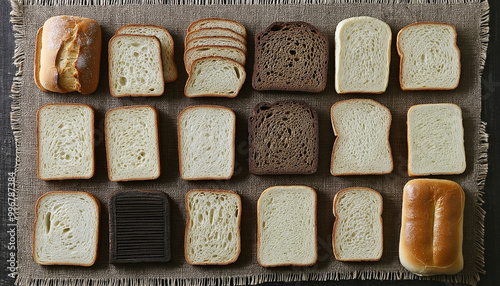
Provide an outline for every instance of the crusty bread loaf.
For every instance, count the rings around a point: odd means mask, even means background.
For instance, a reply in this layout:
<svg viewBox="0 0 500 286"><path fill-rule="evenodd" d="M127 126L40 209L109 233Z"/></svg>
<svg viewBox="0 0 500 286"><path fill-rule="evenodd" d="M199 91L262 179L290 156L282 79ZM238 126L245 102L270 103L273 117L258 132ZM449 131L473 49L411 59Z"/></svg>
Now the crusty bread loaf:
<svg viewBox="0 0 500 286"><path fill-rule="evenodd" d="M233 47L221 46L200 46L186 50L184 56L184 60L186 71L188 74L190 73L192 64L195 60L206 57L221 57L230 59L235 61L244 66L246 62L246 57L245 53L241 50L237 48Z"/></svg>
<svg viewBox="0 0 500 286"><path fill-rule="evenodd" d="M442 103L444 104L425 104L412 106L408 111L408 117L407 121L408 129L408 174L411 176L421 176L441 174L459 174L464 172L466 168L466 161L464 145L464 132L462 122L462 115L460 107L454 104Z"/></svg>
<svg viewBox="0 0 500 286"><path fill-rule="evenodd" d="M235 143L235 113L230 109L225 107L212 105L200 105L198 106L191 106L183 110L179 115L177 120L178 134L179 165L181 178L187 180L228 179L232 177L234 169Z"/></svg>
<svg viewBox="0 0 500 286"><path fill-rule="evenodd" d="M97 256L99 229L100 208L100 204L97 198L90 193L82 192L64 192L58 191L47 193L40 197L36 204L33 243L33 255L35 262L44 265L68 265L89 266L93 265L96 260Z"/></svg>
<svg viewBox="0 0 500 286"><path fill-rule="evenodd" d="M185 44L187 44L191 39L203 37L214 37L218 36L235 38L236 39L246 44L246 38L232 30L227 28L200 28L202 29L195 30L191 32L188 32L185 39Z"/></svg>
<svg viewBox="0 0 500 286"><path fill-rule="evenodd" d="M37 174L40 179L45 180L76 179L90 179L94 174L95 169L94 156L94 111L91 106L80 104L68 104L58 103L56 104L48 104L39 108L37 114L37 139L38 143L37 156Z"/></svg>
<svg viewBox="0 0 500 286"><path fill-rule="evenodd" d="M106 113L105 124L106 149L108 168L108 177L112 181L149 180L155 179L160 176L160 162L159 147L158 124L158 114L156 109L151 106L129 106L111 109Z"/></svg>
<svg viewBox="0 0 500 286"><path fill-rule="evenodd" d="M404 188L402 211L402 219L399 248L399 257L402 265L410 271L416 274L425 276L443 274L455 274L461 271L464 263L462 253L463 231L463 215L465 200L465 195L460 185L452 181L432 179L416 179L408 182Z"/></svg>
<svg viewBox="0 0 500 286"><path fill-rule="evenodd" d="M45 22L43 27L39 29L36 40L34 72L35 83L40 90L62 93L77 91L83 94L89 94L94 92L98 86L100 65L101 49L101 30L99 24L95 21L91 19L74 16L55 16L50 18Z"/></svg>
<svg viewBox="0 0 500 286"><path fill-rule="evenodd" d="M188 263L194 265L226 265L235 262L238 258L241 249L240 234L241 208L241 197L236 193L231 191L213 190L192 190L186 194L185 203L187 215L184 246L185 258Z"/></svg>
<svg viewBox="0 0 500 286"><path fill-rule="evenodd" d="M237 48L241 50L246 54L247 52L247 48L245 43L237 39L231 37L215 36L211 36L205 37L194 38L187 42L184 49L188 50L195 47L206 46L222 46L233 47Z"/></svg>
<svg viewBox="0 0 500 286"><path fill-rule="evenodd" d="M335 258L340 261L376 261L380 260L383 250L383 233L382 220L381 216L383 207L382 196L377 191L367 188L355 187L342 190L335 195L333 206L333 213L336 218L333 228L332 241Z"/></svg>
<svg viewBox="0 0 500 286"><path fill-rule="evenodd" d="M369 99L350 99L352 100L340 101L333 105L331 109L331 118L334 132L337 137L335 141L332 153L331 170L331 175L354 175L377 174L384 174L391 173L393 169L393 163L389 139L389 134L392 117L388 108L377 102Z"/></svg>
<svg viewBox="0 0 500 286"><path fill-rule="evenodd" d="M162 62L160 41L155 36L137 35L120 34L112 37L109 43L109 85L111 94L116 97L129 96L159 96L163 94L164 90L163 66Z"/></svg>
<svg viewBox="0 0 500 286"><path fill-rule="evenodd" d="M131 24L122 26L116 31L116 34L125 34L144 35L148 35L157 37L160 42L162 59L164 79L167 84L176 80L178 76L177 68L175 63L174 52L174 41L168 30L163 27L154 25Z"/></svg>
<svg viewBox="0 0 500 286"><path fill-rule="evenodd" d="M187 30L188 34L189 33L196 30L207 28L225 28L230 29L239 34L245 38L247 34L244 26L240 23L234 20L229 19L215 18L204 18L198 20L191 23Z"/></svg>
<svg viewBox="0 0 500 286"><path fill-rule="evenodd" d="M257 259L259 264L264 267L286 266L290 265L297 266L309 266L314 264L317 260L316 219L316 192L312 188L304 186L275 186L267 189L262 193L258 201L257 208L258 226L257 239Z"/></svg>
<svg viewBox="0 0 500 286"><path fill-rule="evenodd" d="M375 18L363 16L361 17L354 17L343 20L338 24L335 33L335 88L338 94L347 93L383 93L387 88L389 77L392 32L389 26L384 22Z"/></svg>
<svg viewBox="0 0 500 286"><path fill-rule="evenodd" d="M454 89L458 86L461 68L460 59L460 52L456 42L457 34L454 26L444 23L436 23L422 22L407 26L400 30L397 37L397 49L400 56L400 72L399 77L402 90L449 90Z"/></svg>

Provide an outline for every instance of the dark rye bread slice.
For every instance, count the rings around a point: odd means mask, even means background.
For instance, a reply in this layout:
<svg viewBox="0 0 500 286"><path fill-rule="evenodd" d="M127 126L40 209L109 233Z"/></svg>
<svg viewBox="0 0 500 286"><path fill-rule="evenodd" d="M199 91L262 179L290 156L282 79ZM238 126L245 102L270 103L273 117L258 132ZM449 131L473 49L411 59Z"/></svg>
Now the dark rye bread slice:
<svg viewBox="0 0 500 286"><path fill-rule="evenodd" d="M170 238L170 206L168 197L165 193L158 191L118 191L112 194L110 201L110 263L117 263L161 262L167 262L171 259Z"/></svg>
<svg viewBox="0 0 500 286"><path fill-rule="evenodd" d="M252 174L260 175L273 174L311 174L316 172L318 163L319 145L319 140L318 117L316 111L305 102L296 100L288 100L286 101L279 101L272 103L263 102L256 105L253 111L253 115L249 119L248 125L249 135L249 169Z"/></svg>
<svg viewBox="0 0 500 286"><path fill-rule="evenodd" d="M262 32L256 35L255 40L255 61L252 82L254 89L259 90L279 90L313 92L321 92L326 88L327 76L329 48L328 37L313 26L304 22L275 22L269 26Z"/></svg>

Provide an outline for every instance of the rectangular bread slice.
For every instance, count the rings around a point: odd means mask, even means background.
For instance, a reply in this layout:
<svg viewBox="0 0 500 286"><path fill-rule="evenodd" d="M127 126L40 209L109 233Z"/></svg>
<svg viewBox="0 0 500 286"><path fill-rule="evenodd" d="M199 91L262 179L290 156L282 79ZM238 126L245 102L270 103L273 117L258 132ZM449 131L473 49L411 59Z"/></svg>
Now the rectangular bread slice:
<svg viewBox="0 0 500 286"><path fill-rule="evenodd" d="M246 44L246 38L230 29L226 28L218 28L214 27L216 28L203 28L189 32L186 36L185 40L185 44L187 44L191 39L203 37L214 37L218 36L229 37L234 38Z"/></svg>
<svg viewBox="0 0 500 286"><path fill-rule="evenodd" d="M94 136L94 111L91 106L80 104L53 103L40 107L37 113L37 139L38 143L37 158L37 174L40 179L45 180L78 179L88 179L93 177L95 171Z"/></svg>
<svg viewBox="0 0 500 286"><path fill-rule="evenodd" d="M202 46L222 46L233 47L237 48L241 50L246 54L247 52L247 48L245 43L237 39L231 37L217 36L212 37L204 37L194 38L185 44L185 49L186 51L192 48Z"/></svg>
<svg viewBox="0 0 500 286"><path fill-rule="evenodd" d="M230 29L239 34L245 38L247 35L245 27L240 23L236 21L231 19L215 18L204 18L193 22L190 24L187 30L188 33L192 32L196 30L207 28L225 28Z"/></svg>
<svg viewBox="0 0 500 286"><path fill-rule="evenodd" d="M234 262L238 259L241 249L240 227L242 206L241 199L237 193L231 191L215 190L192 190L186 194L185 202L187 217L184 246L185 254L185 258L188 263L194 265L226 265Z"/></svg>
<svg viewBox="0 0 500 286"><path fill-rule="evenodd" d="M315 190L309 187L303 186L275 186L267 189L262 193L258 201L257 208L258 225L257 240L257 259L259 264L264 267L289 266L309 266L315 264L317 257L317 242L316 211L317 202Z"/></svg>
<svg viewBox="0 0 500 286"><path fill-rule="evenodd" d="M381 217L383 206L382 196L376 191L368 188L356 187L340 190L335 196L333 204L333 212L336 219L333 227L332 242L335 258L340 261L376 261L380 260L383 250L383 236L382 217Z"/></svg>
<svg viewBox="0 0 500 286"><path fill-rule="evenodd" d="M105 123L105 128L106 148L108 168L108 176L111 181L148 180L157 179L160 175L160 162L159 147L158 124L158 114L156 109L151 106L127 106L109 110L106 114Z"/></svg>
<svg viewBox="0 0 500 286"><path fill-rule="evenodd" d="M206 57L221 57L230 59L235 61L244 66L246 62L246 57L245 53L241 50L237 48L233 47L221 46L201 46L192 48L186 51L184 55L184 62L187 74L189 74L191 70L192 64L195 60Z"/></svg>

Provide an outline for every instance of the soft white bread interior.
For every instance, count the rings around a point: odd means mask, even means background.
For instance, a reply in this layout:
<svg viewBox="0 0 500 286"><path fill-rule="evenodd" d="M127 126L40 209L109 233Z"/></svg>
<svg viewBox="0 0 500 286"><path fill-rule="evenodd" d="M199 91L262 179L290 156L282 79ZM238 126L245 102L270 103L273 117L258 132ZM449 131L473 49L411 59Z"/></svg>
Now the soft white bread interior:
<svg viewBox="0 0 500 286"><path fill-rule="evenodd" d="M190 41L186 43L185 49L188 50L195 47L204 46L220 46L235 47L241 50L246 54L247 50L246 43L242 42L237 39L230 37L216 36L211 37L206 37L194 38L190 40Z"/></svg>
<svg viewBox="0 0 500 286"><path fill-rule="evenodd" d="M240 23L236 21L231 19L213 18L204 18L193 22L187 29L188 33L196 30L207 28L224 28L231 29L245 38L247 35L245 27Z"/></svg>
<svg viewBox="0 0 500 286"><path fill-rule="evenodd" d="M195 30L187 34L185 40L185 44L187 44L191 39L203 37L213 37L217 36L228 37L234 38L244 43L246 43L246 38L241 35L228 28L200 28L202 29Z"/></svg>
<svg viewBox="0 0 500 286"><path fill-rule="evenodd" d="M234 47L220 46L202 46L198 47L192 48L185 52L184 59L185 67L188 74L189 74L191 70L192 64L195 60L206 57L221 57L230 59L244 66L246 61L246 56L244 52L239 49Z"/></svg>
<svg viewBox="0 0 500 286"><path fill-rule="evenodd" d="M93 265L97 257L99 225L100 205L96 197L88 193L82 192L50 192L39 198L36 205L36 218L34 227L33 246L33 255L36 262L43 265L70 265L89 266Z"/></svg>

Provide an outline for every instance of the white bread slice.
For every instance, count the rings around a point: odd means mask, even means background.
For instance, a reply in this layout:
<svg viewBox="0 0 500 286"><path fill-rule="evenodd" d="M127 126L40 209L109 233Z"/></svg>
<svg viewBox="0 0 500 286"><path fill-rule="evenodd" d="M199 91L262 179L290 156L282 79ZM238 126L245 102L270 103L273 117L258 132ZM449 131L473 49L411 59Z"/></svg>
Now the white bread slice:
<svg viewBox="0 0 500 286"><path fill-rule="evenodd" d="M37 114L37 139L38 143L37 156L37 174L40 179L45 180L76 179L88 179L93 177L95 171L94 148L94 111L91 106L80 104L70 104L58 103L56 104L48 104L39 108Z"/></svg>
<svg viewBox="0 0 500 286"><path fill-rule="evenodd" d="M155 36L135 35L122 34L113 36L110 41L108 49L109 53L108 57L109 61L109 82L110 92L114 97L131 96L159 96L163 94L164 90L163 65L161 55L161 48L160 41Z"/></svg>
<svg viewBox="0 0 500 286"><path fill-rule="evenodd" d="M106 114L105 123L106 148L108 168L108 176L111 181L148 180L157 179L160 175L160 162L159 147L158 124L158 114L156 109L151 106L127 106L109 110Z"/></svg>
<svg viewBox="0 0 500 286"><path fill-rule="evenodd" d="M267 189L262 193L258 201L257 208L258 225L257 258L259 264L264 267L287 266L291 265L296 266L309 266L314 264L317 259L317 249L316 208L317 202L315 190L309 187L303 186L275 186Z"/></svg>
<svg viewBox="0 0 500 286"><path fill-rule="evenodd" d="M382 217L381 217L383 206L382 196L377 191L367 188L355 187L342 190L335 195L333 206L333 212L336 219L333 227L332 242L335 258L340 261L376 261L380 260L383 250L383 236Z"/></svg>
<svg viewBox="0 0 500 286"><path fill-rule="evenodd" d="M455 27L449 24L441 23L420 22L407 26L400 30L397 37L397 49L400 56L400 85L402 90L449 90L454 89L458 86L461 68L460 57L460 52L456 43L457 36Z"/></svg>
<svg viewBox="0 0 500 286"><path fill-rule="evenodd" d="M179 115L177 120L178 130L178 142L180 174L182 179L187 180L228 179L232 177L234 169L235 143L235 113L230 109L225 107L212 105L201 105L197 106L191 106L183 110Z"/></svg>
<svg viewBox="0 0 500 286"><path fill-rule="evenodd" d="M220 46L235 47L241 50L246 54L247 52L247 48L245 43L237 39L229 37L217 36L215 37L204 37L194 38L187 42L185 46L186 51L192 48L202 46Z"/></svg>
<svg viewBox="0 0 500 286"><path fill-rule="evenodd" d="M174 54L174 41L168 30L163 27L153 25L133 24L121 26L116 32L116 34L125 34L144 35L148 35L157 37L160 42L162 59L164 79L167 84L176 80L178 76L177 68L175 63Z"/></svg>
<svg viewBox="0 0 500 286"><path fill-rule="evenodd" d="M345 19L338 24L335 33L335 88L338 94L347 93L384 93L387 87L389 77L390 57L392 33L390 27L384 22L375 18L362 16Z"/></svg>
<svg viewBox="0 0 500 286"><path fill-rule="evenodd" d="M203 37L213 37L218 36L229 37L234 38L246 44L246 38L241 35L228 28L219 28L215 27L217 28L204 28L192 31L187 34L185 40L185 44L189 42L191 39Z"/></svg>
<svg viewBox="0 0 500 286"><path fill-rule="evenodd" d="M408 111L407 123L408 127L408 174L411 176L420 176L442 174L460 174L464 172L466 168L466 161L464 145L464 132L462 122L462 115L460 107L454 104L442 103L444 104L425 104L412 106Z"/></svg>
<svg viewBox="0 0 500 286"><path fill-rule="evenodd" d="M215 190L193 190L187 193L185 200L187 218L184 247L186 260L189 264L196 265L226 265L235 262L238 258L241 249L240 234L241 208L241 199L239 195L231 191Z"/></svg>
<svg viewBox="0 0 500 286"><path fill-rule="evenodd" d="M33 245L33 255L35 262L44 265L67 265L90 266L96 261L98 244L99 228L100 204L97 198L90 193L82 192L61 192L59 191L46 193L38 199L35 212L36 218L34 226Z"/></svg>
<svg viewBox="0 0 500 286"><path fill-rule="evenodd" d="M245 38L247 35L245 27L240 23L234 20L229 19L215 18L204 18L198 20L191 23L187 30L188 33L197 30L205 28L224 28L231 29Z"/></svg>
<svg viewBox="0 0 500 286"><path fill-rule="evenodd" d="M228 58L237 62L243 66L245 66L246 61L246 57L245 53L241 50L237 48L233 47L221 46L199 46L185 51L184 57L184 61L186 70L188 74L190 73L192 64L195 60L206 57L221 57Z"/></svg>
<svg viewBox="0 0 500 286"><path fill-rule="evenodd" d="M220 97L236 97L244 83L246 78L245 68L237 62L227 58L217 57L206 57L195 60L192 64L191 68L184 92L187 97L203 97L207 96Z"/></svg>
<svg viewBox="0 0 500 286"><path fill-rule="evenodd" d="M331 171L331 175L354 175L377 174L384 174L391 173L393 169L393 163L389 139L389 133L392 117L388 108L377 102L369 99L350 99L352 100L340 101L333 105L331 109L331 118L334 132L337 137L335 141L332 154Z"/></svg>

